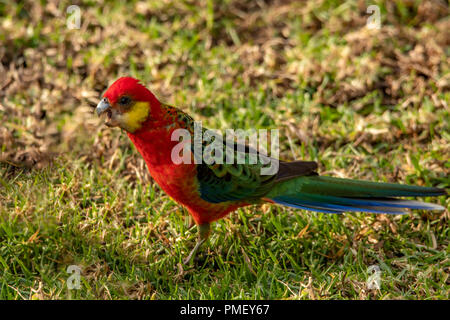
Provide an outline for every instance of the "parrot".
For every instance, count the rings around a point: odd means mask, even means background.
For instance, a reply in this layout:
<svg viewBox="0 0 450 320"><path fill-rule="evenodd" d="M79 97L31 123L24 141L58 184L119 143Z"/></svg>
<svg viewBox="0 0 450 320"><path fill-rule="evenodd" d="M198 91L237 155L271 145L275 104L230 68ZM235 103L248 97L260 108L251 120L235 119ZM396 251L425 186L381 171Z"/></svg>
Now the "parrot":
<svg viewBox="0 0 450 320"><path fill-rule="evenodd" d="M174 161L174 150L180 149L180 139L173 139L177 129L195 135L195 122L192 117L178 108L160 102L154 94L137 79L130 77L120 77L107 88L96 107L94 112L100 117L104 117L104 124L109 127L118 127L125 131L129 138L143 158L151 176L164 192L188 211L197 226L198 239L192 250L183 262L187 265L194 258L199 248L208 238L211 232L211 223L224 217L239 208L251 205L273 204L322 213L365 212L369 213L404 214L406 209L445 210L441 205L412 200L403 197L434 197L448 194L444 188L416 186L392 183L358 180L318 175L318 163L311 161L287 161L277 160L277 168L268 173L263 171L274 159L267 156L258 150L232 142L230 150L237 156L238 148L243 156L244 161L228 163L196 161L195 139L182 138L182 151L188 153L187 161ZM201 152L207 148L205 141L201 141L200 146ZM259 155L255 161L249 161L251 153Z"/></svg>

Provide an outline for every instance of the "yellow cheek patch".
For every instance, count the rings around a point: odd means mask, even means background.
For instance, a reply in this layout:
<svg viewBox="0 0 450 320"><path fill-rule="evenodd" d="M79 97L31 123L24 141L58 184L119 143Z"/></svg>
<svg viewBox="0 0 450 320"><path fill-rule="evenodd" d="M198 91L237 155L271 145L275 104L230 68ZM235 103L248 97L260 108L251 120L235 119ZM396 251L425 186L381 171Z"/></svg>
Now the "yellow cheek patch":
<svg viewBox="0 0 450 320"><path fill-rule="evenodd" d="M124 114L124 121L123 119L124 124L127 128L128 131L133 132L140 128L142 123L146 120L149 114L150 108L149 103L147 102L136 102L131 108L129 111Z"/></svg>

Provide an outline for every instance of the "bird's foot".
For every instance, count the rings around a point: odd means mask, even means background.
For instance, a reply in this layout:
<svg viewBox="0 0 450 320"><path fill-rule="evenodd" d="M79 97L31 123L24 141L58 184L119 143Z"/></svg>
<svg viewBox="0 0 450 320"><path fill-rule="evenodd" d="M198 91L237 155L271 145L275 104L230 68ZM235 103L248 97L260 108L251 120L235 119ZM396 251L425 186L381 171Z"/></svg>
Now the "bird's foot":
<svg viewBox="0 0 450 320"><path fill-rule="evenodd" d="M196 255L197 252L199 248L206 240L201 240L199 239L196 244L195 246L190 253L187 258L184 259L183 262L187 266Z"/></svg>
<svg viewBox="0 0 450 320"><path fill-rule="evenodd" d="M183 262L186 265L190 263L196 255L198 250L203 243L208 239L210 232L210 225L211 224L208 223L204 224L198 225L198 240L195 246L190 253L187 258L184 259Z"/></svg>

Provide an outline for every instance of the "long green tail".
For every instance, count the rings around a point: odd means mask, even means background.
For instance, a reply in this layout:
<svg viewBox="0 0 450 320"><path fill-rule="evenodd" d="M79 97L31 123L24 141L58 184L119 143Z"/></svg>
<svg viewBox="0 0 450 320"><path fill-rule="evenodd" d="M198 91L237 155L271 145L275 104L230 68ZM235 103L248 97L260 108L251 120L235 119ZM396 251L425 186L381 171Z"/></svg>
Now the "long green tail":
<svg viewBox="0 0 450 320"><path fill-rule="evenodd" d="M399 214L404 213L406 208L414 209L437 210L442 210L445 208L440 205L404 199L397 199L394 197L425 197L445 195L446 191L440 188L413 186L389 183L382 183L338 178L323 176L303 176L286 181L283 181L276 185L265 197L276 203L302 209L320 212L331 213L340 213L348 211L380 213Z"/></svg>

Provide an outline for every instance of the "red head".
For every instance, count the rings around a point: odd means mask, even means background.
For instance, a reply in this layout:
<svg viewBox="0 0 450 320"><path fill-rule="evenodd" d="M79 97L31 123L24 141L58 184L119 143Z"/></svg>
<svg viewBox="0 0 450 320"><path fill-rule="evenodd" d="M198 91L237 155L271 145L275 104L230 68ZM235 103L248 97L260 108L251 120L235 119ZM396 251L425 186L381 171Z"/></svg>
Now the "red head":
<svg viewBox="0 0 450 320"><path fill-rule="evenodd" d="M138 80L131 77L122 77L117 80L108 88L99 104L97 106L96 111L98 115L107 113L107 118L106 125L113 127L118 126L131 133L140 129L145 121L150 117L155 116L155 114L160 108L160 103L154 95L144 86Z"/></svg>

